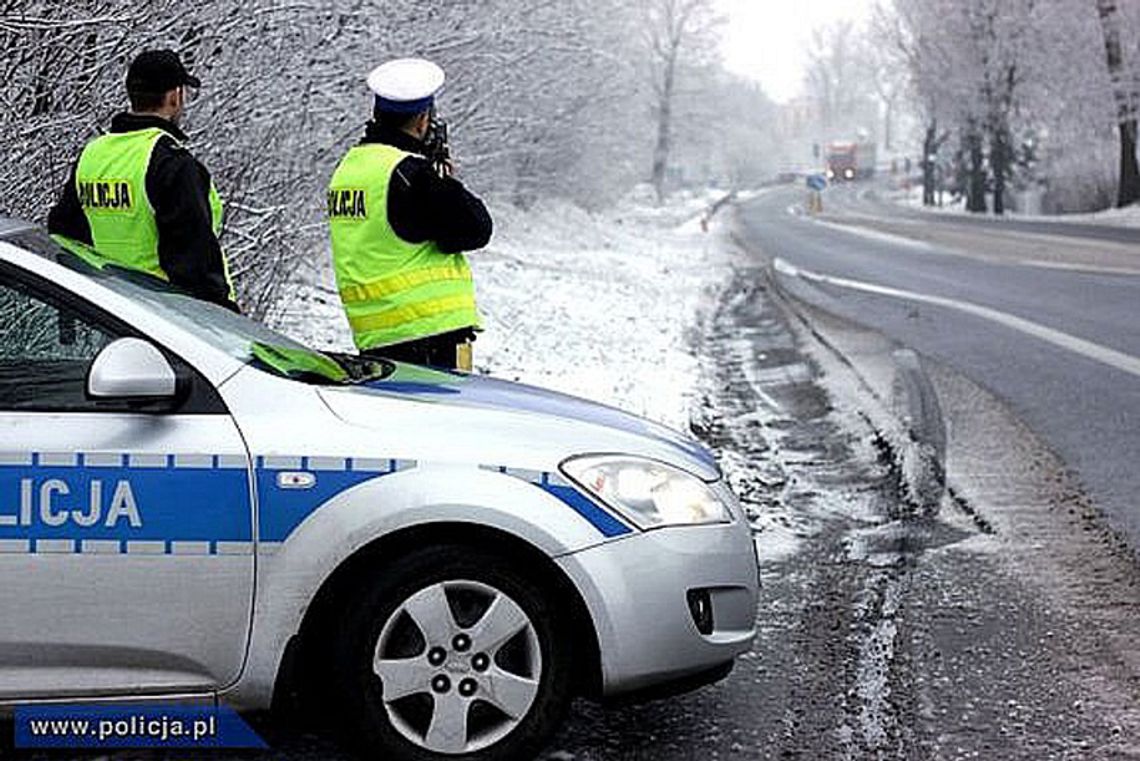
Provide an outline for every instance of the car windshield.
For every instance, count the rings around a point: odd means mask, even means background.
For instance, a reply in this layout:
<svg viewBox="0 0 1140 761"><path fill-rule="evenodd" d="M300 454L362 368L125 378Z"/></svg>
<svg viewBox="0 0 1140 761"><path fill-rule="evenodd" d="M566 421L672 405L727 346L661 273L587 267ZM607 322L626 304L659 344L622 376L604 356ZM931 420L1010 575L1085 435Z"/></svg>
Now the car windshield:
<svg viewBox="0 0 1140 761"><path fill-rule="evenodd" d="M384 377L394 372L394 365L390 362L365 359L355 355L316 351L251 319L220 306L189 296L155 277L107 264L97 264L62 248L40 230L24 231L10 239L17 245L94 279L102 285L147 307L164 319L179 326L238 360L280 376L315 384L352 384Z"/></svg>

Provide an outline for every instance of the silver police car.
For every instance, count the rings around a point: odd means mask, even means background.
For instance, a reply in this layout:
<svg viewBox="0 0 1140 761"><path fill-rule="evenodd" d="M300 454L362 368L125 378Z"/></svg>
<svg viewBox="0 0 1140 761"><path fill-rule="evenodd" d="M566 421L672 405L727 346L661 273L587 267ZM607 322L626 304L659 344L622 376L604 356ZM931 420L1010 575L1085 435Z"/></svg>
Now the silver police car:
<svg viewBox="0 0 1140 761"><path fill-rule="evenodd" d="M217 698L240 709L258 709L286 699L327 716L327 727L383 758L526 758L549 737L574 697L687 689L723 676L753 639L757 594L756 558L748 524L708 450L686 437L614 409L531 387L470 375L312 351L244 317L182 295L144 276L89 263L29 225L0 220L0 705L67 700Z"/></svg>

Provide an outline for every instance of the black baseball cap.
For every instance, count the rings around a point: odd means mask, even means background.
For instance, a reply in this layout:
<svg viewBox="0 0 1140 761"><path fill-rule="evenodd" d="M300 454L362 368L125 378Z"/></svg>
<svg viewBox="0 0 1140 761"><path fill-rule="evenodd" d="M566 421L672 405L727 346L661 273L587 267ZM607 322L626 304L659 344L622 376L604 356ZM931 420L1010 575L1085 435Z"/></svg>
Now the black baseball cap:
<svg viewBox="0 0 1140 761"><path fill-rule="evenodd" d="M184 85L195 87L201 87L200 80L188 72L176 52L169 50L147 50L140 53L133 61L128 70L126 84L128 92L153 93L164 93Z"/></svg>

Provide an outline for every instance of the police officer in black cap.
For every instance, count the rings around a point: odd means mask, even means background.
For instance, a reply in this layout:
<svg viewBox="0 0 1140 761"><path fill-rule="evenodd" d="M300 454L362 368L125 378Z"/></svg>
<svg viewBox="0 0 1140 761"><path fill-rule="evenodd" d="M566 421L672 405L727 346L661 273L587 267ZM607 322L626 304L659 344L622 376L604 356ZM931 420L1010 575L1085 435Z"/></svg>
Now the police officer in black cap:
<svg viewBox="0 0 1140 761"><path fill-rule="evenodd" d="M237 310L227 263L218 240L222 219L222 203L205 167L184 147L187 137L178 126L192 88L198 88L201 82L187 71L175 51L150 49L139 54L129 67L126 84L131 110L113 117L110 132L91 141L84 149L48 219L49 232L63 245L81 255L163 279L196 297Z"/></svg>

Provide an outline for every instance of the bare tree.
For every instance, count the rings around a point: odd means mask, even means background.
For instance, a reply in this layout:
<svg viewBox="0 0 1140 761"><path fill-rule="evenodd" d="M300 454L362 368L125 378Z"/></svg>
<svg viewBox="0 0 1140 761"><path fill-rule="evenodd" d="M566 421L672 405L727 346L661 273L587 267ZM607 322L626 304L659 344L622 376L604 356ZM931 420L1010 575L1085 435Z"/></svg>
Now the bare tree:
<svg viewBox="0 0 1140 761"><path fill-rule="evenodd" d="M939 133L939 121L947 109L943 91L934 85L938 80L937 71L943 68L942 62L946 57L937 35L931 35L926 15L930 10L929 6L912 0L896 0L893 10L881 5L876 6L872 17L871 44L879 50L881 55L903 67L907 73L909 91L920 105L919 109L925 122L921 162L923 173L923 204L931 207L935 202L936 178L936 156L949 135L945 132Z"/></svg>
<svg viewBox="0 0 1140 761"><path fill-rule="evenodd" d="M880 35L872 32L861 40L859 47L859 61L862 79L870 83L871 91L881 106L883 123L882 136L883 147L889 151L893 150L894 136L894 127L899 106L907 87L907 72L905 67L888 45L882 45Z"/></svg>
<svg viewBox="0 0 1140 761"><path fill-rule="evenodd" d="M1117 200L1117 207L1125 207L1140 200L1140 169L1137 162L1137 116L1140 109L1140 70L1134 62L1130 67L1125 59L1121 36L1121 16L1116 0L1095 0L1103 32L1106 61L1109 74L1111 78L1116 106L1120 145L1120 163Z"/></svg>
<svg viewBox="0 0 1140 761"><path fill-rule="evenodd" d="M848 20L842 20L813 30L804 82L808 96L816 102L823 124L824 131L829 133L838 127L846 127L856 120L857 107L866 94L863 78L867 71L860 59L859 42L854 24Z"/></svg>
<svg viewBox="0 0 1140 761"><path fill-rule="evenodd" d="M667 173L673 145L673 116L681 66L685 66L686 59L699 60L713 47L709 43L717 23L711 0L652 0L648 5L647 24L654 102L653 107L656 125L656 140L653 155L651 179L659 201L664 199Z"/></svg>
<svg viewBox="0 0 1140 761"><path fill-rule="evenodd" d="M449 76L439 104L450 124L454 152L464 180L480 192L526 205L552 194L591 204L604 203L643 178L656 148L654 175L662 189L672 145L671 121L679 102L696 103L691 70L712 58L713 0L648 0L648 6L620 0L490 0L442 3L432 0L347 0L333 4L271 0L207 0L189 5L171 0L0 0L0 213L41 221L58 195L82 146L106 127L114 113L125 108L124 75L131 58L144 48L175 48L205 83L182 124L227 204L222 244L232 262L240 303L256 317L269 313L297 271L325 265L329 254L322 193L338 157L359 138L372 106L364 78L370 69L389 57L424 55L441 63ZM644 113L656 104L656 118L648 130ZM715 146L699 145L709 155Z"/></svg>

